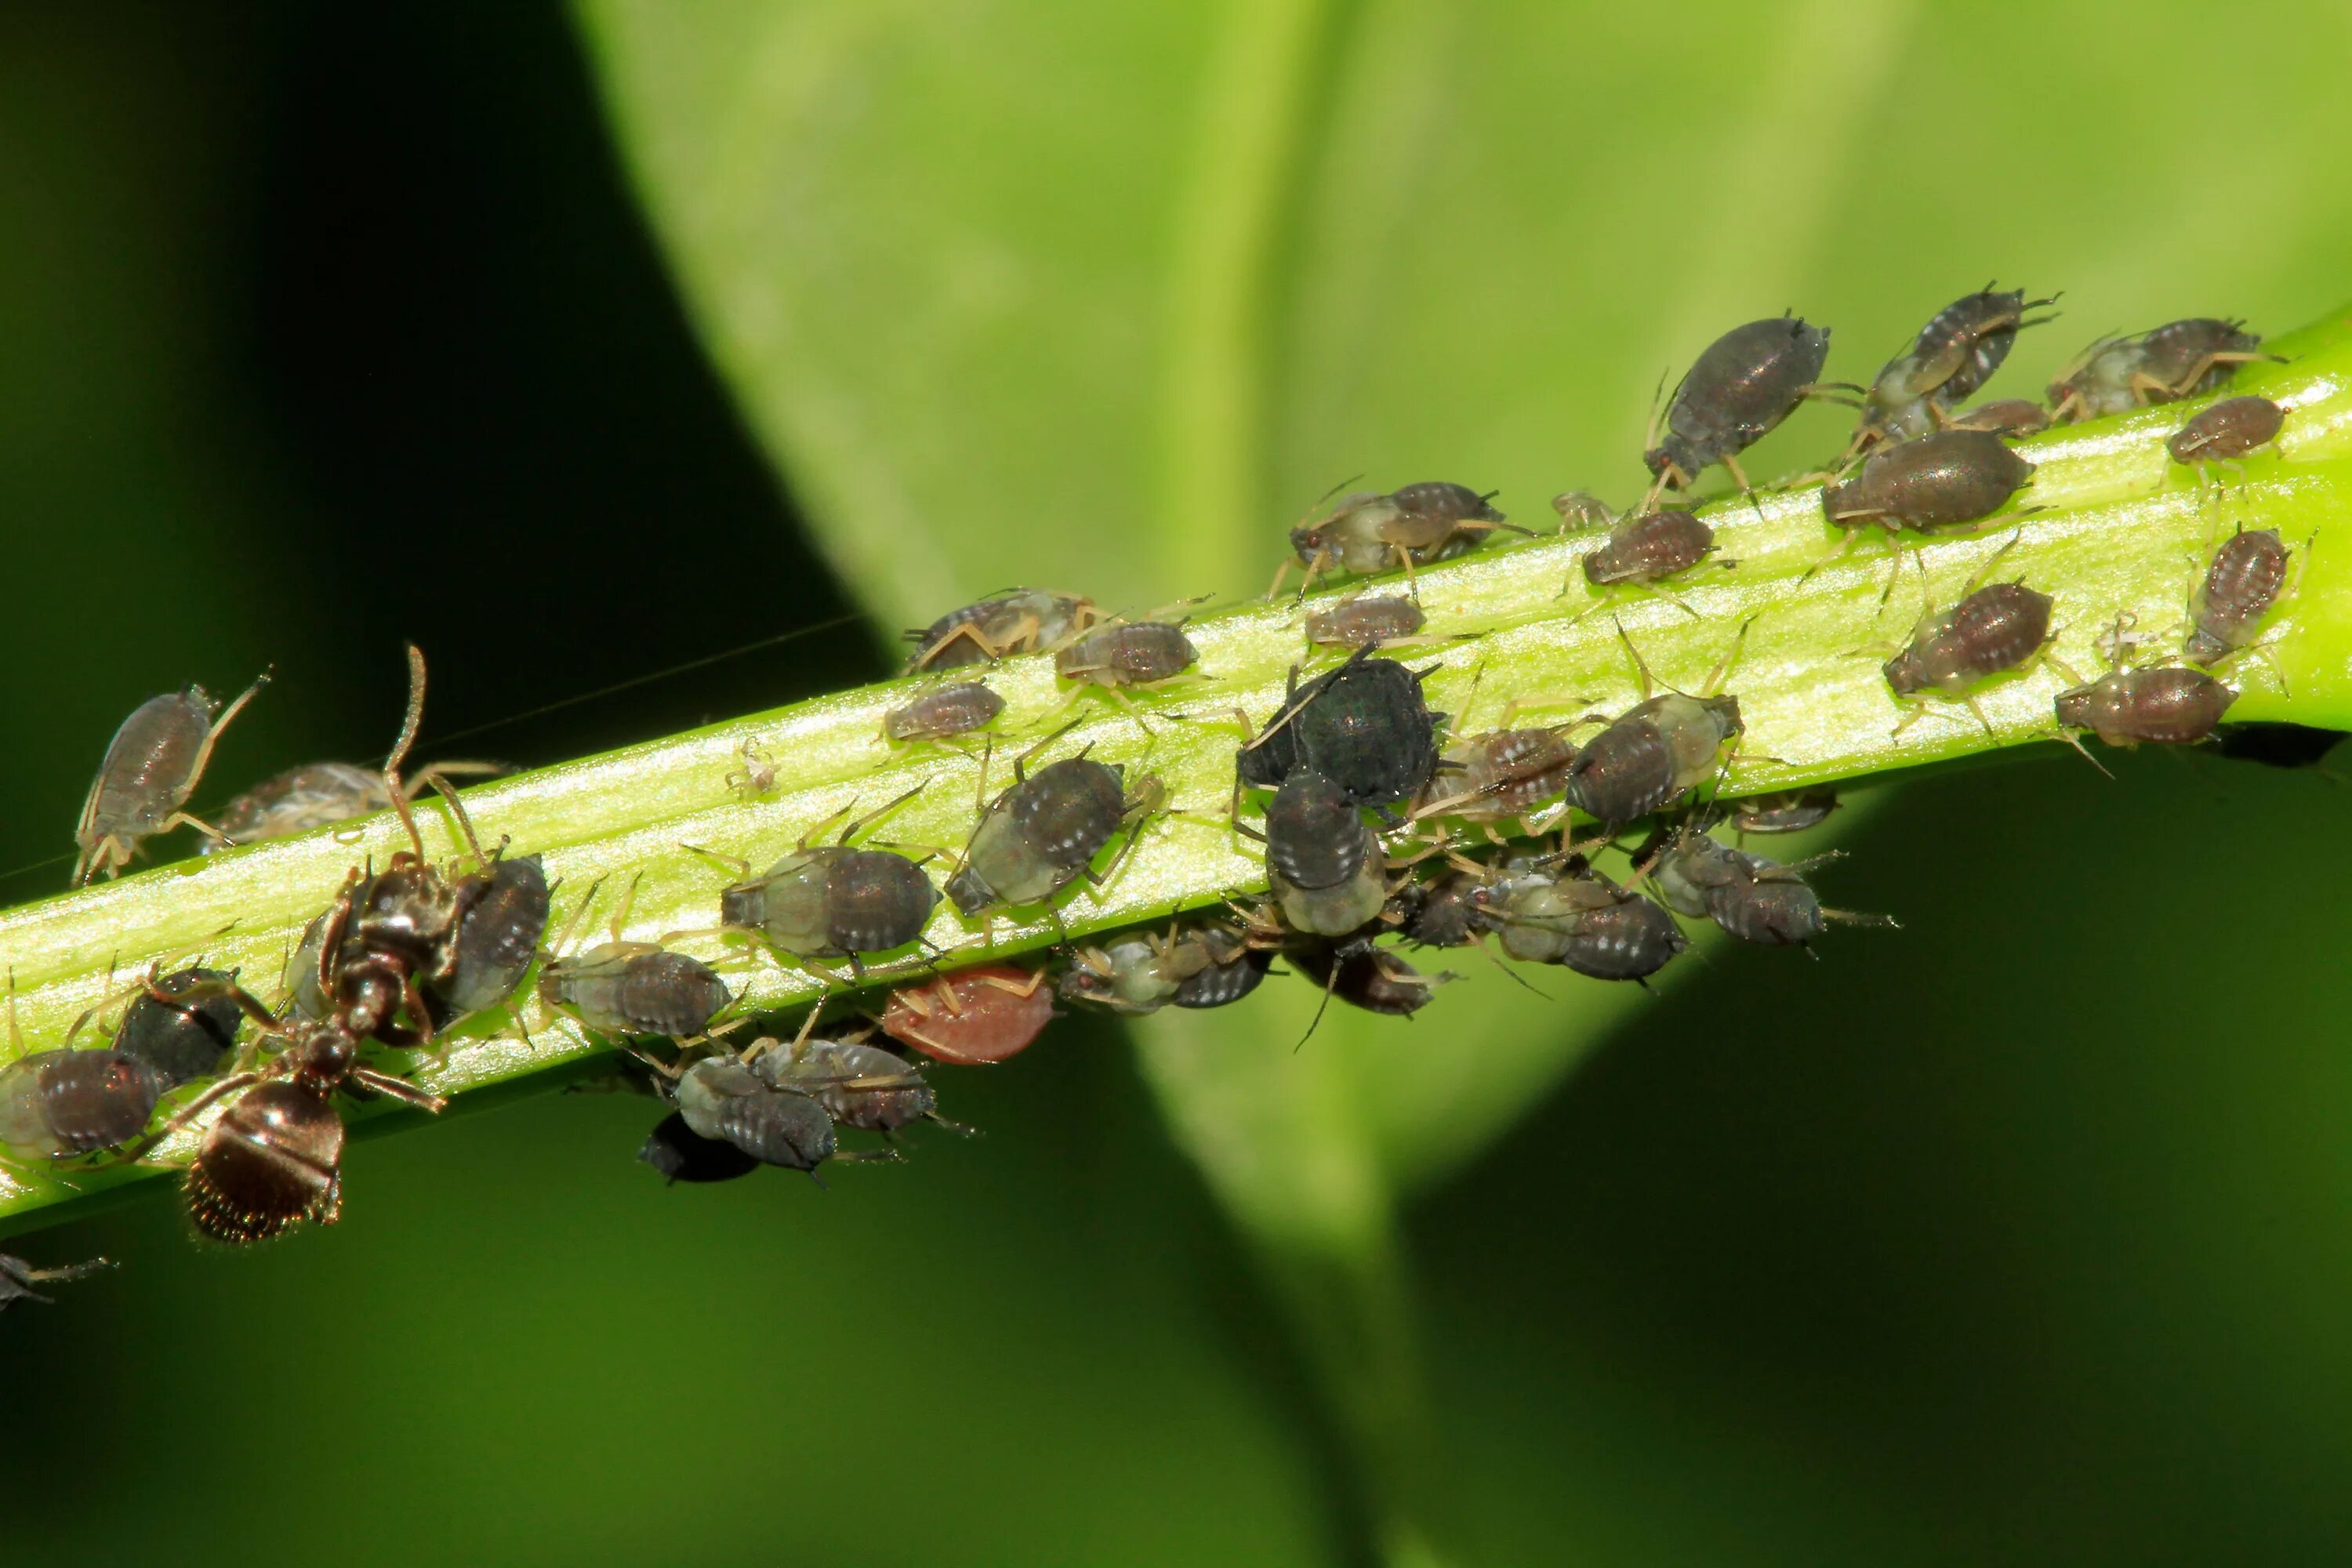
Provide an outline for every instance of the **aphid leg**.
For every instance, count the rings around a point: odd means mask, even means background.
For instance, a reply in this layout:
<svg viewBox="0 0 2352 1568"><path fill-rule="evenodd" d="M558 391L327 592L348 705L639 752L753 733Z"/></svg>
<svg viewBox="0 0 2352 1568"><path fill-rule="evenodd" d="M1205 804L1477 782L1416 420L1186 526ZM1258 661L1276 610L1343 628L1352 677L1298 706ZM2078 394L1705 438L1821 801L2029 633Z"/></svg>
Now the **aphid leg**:
<svg viewBox="0 0 2352 1568"><path fill-rule="evenodd" d="M847 824L835 841L845 846L854 836L890 815L922 793L929 782L925 781L892 798L868 814ZM854 800L842 815L856 808ZM808 840L803 839L803 847Z"/></svg>
<svg viewBox="0 0 2352 1568"><path fill-rule="evenodd" d="M1013 770L1016 784L1026 781L1025 768L1028 763L1042 750L1078 727L1080 721L1073 721L1045 736L1015 758Z"/></svg>
<svg viewBox="0 0 2352 1568"><path fill-rule="evenodd" d="M2051 733L2072 747L2088 763L2107 778L2113 780L2115 775L2100 763L2082 743L2079 738L2073 731L2054 726Z"/></svg>
<svg viewBox="0 0 2352 1568"><path fill-rule="evenodd" d="M1720 459L1734 479L1743 496L1749 500L1760 520L1764 515L1759 498L1748 478L1735 453L1726 452Z"/></svg>
<svg viewBox="0 0 2352 1568"><path fill-rule="evenodd" d="M693 844L680 842L677 847L713 862L740 879L749 879L751 869L751 862L742 858L729 855Z"/></svg>
<svg viewBox="0 0 2352 1568"><path fill-rule="evenodd" d="M1852 551L1864 526L1878 520L1883 514L1872 512L1850 514L1836 521L1844 531L1843 536L1832 551L1812 564L1799 579L1800 587L1817 574L1843 559Z"/></svg>
<svg viewBox="0 0 2352 1568"><path fill-rule="evenodd" d="M1744 648L1745 640L1756 617L1752 615L1742 621L1727 653L1710 673L1696 696L1713 697L1720 692L1723 682L1735 666Z"/></svg>
<svg viewBox="0 0 2352 1568"><path fill-rule="evenodd" d="M1654 584L1636 581L1629 584L1642 593L1665 601L1695 618L1703 618L1698 611L1676 595Z"/></svg>

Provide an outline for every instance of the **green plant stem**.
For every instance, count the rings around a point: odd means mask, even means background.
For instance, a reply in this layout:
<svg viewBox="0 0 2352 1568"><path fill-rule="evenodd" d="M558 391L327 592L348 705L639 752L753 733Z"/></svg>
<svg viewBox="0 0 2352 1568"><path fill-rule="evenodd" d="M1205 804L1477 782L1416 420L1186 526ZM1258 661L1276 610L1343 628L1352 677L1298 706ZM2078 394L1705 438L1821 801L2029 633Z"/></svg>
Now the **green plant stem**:
<svg viewBox="0 0 2352 1568"><path fill-rule="evenodd" d="M1980 694L1990 730L1950 705L1906 728L1876 666L1916 616L1920 583L1907 561L1894 601L1883 604L1891 553L1874 540L1809 576L1834 544L1813 489L1717 502L1708 512L1732 568L1698 568L1675 590L1696 615L1657 598L1560 591L1590 539L1548 539L1493 549L1418 574L1432 634L1430 700L1467 730L1495 727L1510 703L1558 702L1553 716L1622 709L1640 695L1619 624L1663 683L1696 687L1749 626L1727 685L1740 695L1748 731L1727 787L1736 794L1832 781L2048 739L2055 669L2036 668L1995 682ZM2352 729L2352 553L2326 537L2352 516L2352 335L2340 317L2277 343L2292 363L2250 367L2233 391L2262 390L2293 409L2276 452L2257 457L2220 492L2168 462L2161 442L2192 406L2162 407L2052 433L2023 447L2040 467L2026 500L2040 509L1917 550L1933 600L1945 604L2015 535L1999 569L2056 597L2057 656L2077 670L2097 668L2094 639L2120 615L2176 647L2186 591L2211 543L2232 526L2279 527L2302 557L2298 588L2267 625L2267 658L2241 661L2233 717ZM879 832L902 843L961 847L973 821L981 761L937 747L893 748L879 739L881 721L917 684L901 680L825 698L484 785L465 796L482 830L546 857L562 926L600 889L572 945L599 937L630 888L626 937L674 942L715 962L739 990L738 1010L778 1010L845 987L845 979L782 961L711 930L726 873L687 845L764 864L840 813L922 788ZM960 964L1254 893L1264 886L1257 855L1223 822L1240 731L1231 714L1271 711L1304 646L1302 617L1335 588L1304 603L1248 604L1193 623L1199 671L1134 700L1150 729L1096 693L1072 698L1042 655L1005 660L988 678L1007 700L989 787L1008 783L1007 756L1075 720L1047 754L1077 751L1160 774L1183 814L1155 819L1107 888L1066 893L1055 921L1035 909L982 926L943 908L929 934ZM293 942L355 866L402 847L387 818L152 870L0 914L23 1048L48 1048L150 963L205 955L273 991ZM460 1029L441 1058L391 1062L436 1091L457 1095L598 1054L611 1045L538 1005L526 986L514 1006ZM150 1173L126 1163L91 1173L0 1170L0 1220ZM773 761L773 784L757 794L740 785L747 743ZM446 814L425 810L429 850L458 852ZM874 970L884 980L925 967L912 956ZM194 1134L184 1131L156 1159L184 1159Z"/></svg>

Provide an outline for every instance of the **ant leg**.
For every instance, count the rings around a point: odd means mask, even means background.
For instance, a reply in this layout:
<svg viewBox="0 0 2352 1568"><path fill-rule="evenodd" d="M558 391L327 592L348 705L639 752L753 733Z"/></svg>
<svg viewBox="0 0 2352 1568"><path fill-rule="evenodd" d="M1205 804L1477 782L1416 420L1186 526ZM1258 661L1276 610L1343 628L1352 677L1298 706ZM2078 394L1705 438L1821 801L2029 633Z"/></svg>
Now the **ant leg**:
<svg viewBox="0 0 2352 1568"><path fill-rule="evenodd" d="M406 1105L436 1114L445 1111L447 1104L446 1098L432 1094L403 1079L365 1068L352 1068L350 1076L365 1089L400 1101Z"/></svg>

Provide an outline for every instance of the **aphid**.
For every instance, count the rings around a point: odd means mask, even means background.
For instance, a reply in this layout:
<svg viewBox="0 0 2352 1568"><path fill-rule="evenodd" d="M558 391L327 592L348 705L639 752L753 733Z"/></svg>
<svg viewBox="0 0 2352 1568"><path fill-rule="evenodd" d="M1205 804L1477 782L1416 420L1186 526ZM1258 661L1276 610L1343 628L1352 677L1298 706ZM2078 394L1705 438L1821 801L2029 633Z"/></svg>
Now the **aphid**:
<svg viewBox="0 0 2352 1568"><path fill-rule="evenodd" d="M2261 336L2242 331L2242 321L2197 317L2172 322L2137 336L2099 340L2070 364L2048 388L2053 423L2062 424L2126 412L2137 406L2170 402L2219 389L2233 375L2239 363L2266 357L2257 352Z"/></svg>
<svg viewBox="0 0 2352 1568"><path fill-rule="evenodd" d="M1832 923L1894 926L1892 919L1823 908L1802 875L1805 869L1839 857L1836 851L1787 865L1724 845L1703 832L1684 829L1645 852L1643 858L1666 906L1687 916L1710 920L1734 937L1759 945L1807 945Z"/></svg>
<svg viewBox="0 0 2352 1568"><path fill-rule="evenodd" d="M1555 496L1550 504L1561 520L1559 531L1612 527L1616 521L1616 514L1601 499L1589 491L1572 490Z"/></svg>
<svg viewBox="0 0 2352 1568"><path fill-rule="evenodd" d="M1154 686L1177 678L1197 662L1197 651L1179 626L1150 620L1138 622L1115 621L1096 626L1062 647L1055 656L1056 674L1061 678L1109 689Z"/></svg>
<svg viewBox="0 0 2352 1568"><path fill-rule="evenodd" d="M2226 758L2284 769L2316 767L2347 738L2347 732L2298 724L2274 721L2238 723L2221 726L2215 734L2215 752Z"/></svg>
<svg viewBox="0 0 2352 1568"><path fill-rule="evenodd" d="M934 1092L923 1078L921 1067L879 1047L860 1042L799 1039L789 1046L773 1045L751 1058L751 1068L773 1089L812 1096L837 1125L888 1135L923 1119L960 1131L967 1131L938 1115Z"/></svg>
<svg viewBox="0 0 2352 1568"><path fill-rule="evenodd" d="M1432 481L1410 485L1387 495L1359 491L1347 494L1325 515L1292 529L1289 539L1297 560L1307 569L1301 593L1322 574L1337 568L1365 574L1401 565L1408 572L1460 552L1493 531L1508 525L1507 518L1490 505L1492 492L1480 493L1454 482ZM1278 589L1290 563L1285 563L1268 596Z"/></svg>
<svg viewBox="0 0 2352 1568"><path fill-rule="evenodd" d="M160 1072L140 1058L116 1049L60 1049L35 1052L0 1068L0 1143L20 1158L71 1156L124 1145L142 1133L166 1086Z"/></svg>
<svg viewBox="0 0 2352 1568"><path fill-rule="evenodd" d="M1973 689L1991 677L2024 665L2049 643L2052 598L2017 582L1972 586L1955 605L1923 617L1907 646L1882 667L1889 686L1898 700L1927 693L1965 702L1990 735L1992 727L1973 695Z"/></svg>
<svg viewBox="0 0 2352 1568"><path fill-rule="evenodd" d="M2273 441L2283 426L2286 410L2266 397L2248 395L2226 399L2212 405L2191 418L2165 443L2173 461L2198 468L2201 479L2211 463L2234 464Z"/></svg>
<svg viewBox="0 0 2352 1568"><path fill-rule="evenodd" d="M1704 351L1676 389L1666 414L1667 436L1644 454L1644 463L1662 487L1687 490L1706 467L1722 462L1744 493L1752 490L1737 456L1781 423L1801 402L1826 390L1818 380L1828 353L1830 331L1792 317L1751 321L1723 335Z"/></svg>
<svg viewBox="0 0 2352 1568"><path fill-rule="evenodd" d="M1852 531L1874 525L1891 535L1905 527L1927 533L1976 522L2000 510L2032 478L2034 468L1997 437L1982 431L1953 429L1883 447L1867 458L1854 479L1823 487L1822 508L1831 523Z"/></svg>
<svg viewBox="0 0 2352 1568"><path fill-rule="evenodd" d="M833 1121L814 1097L802 1091L775 1089L730 1055L696 1060L677 1076L673 1093L679 1113L690 1131L703 1138L722 1141L762 1163L812 1173L828 1159L873 1157L863 1153L844 1154L838 1148Z"/></svg>
<svg viewBox="0 0 2352 1568"><path fill-rule="evenodd" d="M2209 668L2251 641L2257 625L2278 599L2285 586L2291 552L2284 547L2277 530L2246 531L2241 529L2221 545L2191 601L2192 627L2184 645L2184 656L2192 663Z"/></svg>
<svg viewBox="0 0 2352 1568"><path fill-rule="evenodd" d="M1299 973L1325 991L1327 995L1364 1010L1389 1016L1408 1016L1427 1005L1436 985L1455 977L1448 974L1424 975L1396 953L1375 946L1368 940L1301 939L1286 945L1285 952Z"/></svg>
<svg viewBox="0 0 2352 1568"><path fill-rule="evenodd" d="M1808 788L1756 795L1732 802L1729 820L1737 833L1764 835L1785 834L1805 831L1821 825L1840 804L1835 790L1820 785Z"/></svg>
<svg viewBox="0 0 2352 1568"><path fill-rule="evenodd" d="M731 1000L729 989L717 973L697 959L648 943L614 942L603 944L575 957L549 959L538 981L538 994L545 1005L572 1011L590 1029L607 1034L690 1038L707 1035L711 1018Z"/></svg>
<svg viewBox="0 0 2352 1568"><path fill-rule="evenodd" d="M836 844L812 847L808 836L761 875L735 882L720 893L720 923L726 929L757 933L779 950L803 958L847 958L861 974L863 956L902 947L919 939L941 895L913 860L891 851L850 847L847 838L918 792L913 790L845 826Z"/></svg>
<svg viewBox="0 0 2352 1568"><path fill-rule="evenodd" d="M740 770L730 770L722 780L730 789L751 795L763 795L774 789L778 779L778 770L772 757L748 736L740 742L738 753L743 763Z"/></svg>
<svg viewBox="0 0 2352 1568"><path fill-rule="evenodd" d="M992 721L1004 709L1004 700L986 685L976 682L954 682L929 688L884 717L884 734L893 743L945 739L979 730Z"/></svg>
<svg viewBox="0 0 2352 1568"><path fill-rule="evenodd" d="M757 1169L762 1162L723 1140L706 1138L691 1130L681 1114L673 1113L653 1128L636 1158L653 1168L670 1183L707 1184L740 1178Z"/></svg>
<svg viewBox="0 0 2352 1568"><path fill-rule="evenodd" d="M1621 887L1591 869L1580 856L1570 856L1558 874L1524 874L1500 882L1489 892L1488 908L1504 949L1510 956L1529 962L1558 963L1591 978L1643 981L1688 948L1687 939L1667 910L1641 894Z"/></svg>
<svg viewBox="0 0 2352 1568"><path fill-rule="evenodd" d="M238 973L197 967L179 971L143 985L126 1007L113 1037L112 1048L146 1065L163 1093L197 1079L215 1075L234 1045L245 1016L234 999L218 989L224 983L234 985ZM193 1000L177 1000L194 991Z"/></svg>
<svg viewBox="0 0 2352 1568"><path fill-rule="evenodd" d="M1124 784L1122 765L1099 763L1081 755L1052 763L1031 776L1024 771L1032 751L1015 761L1015 784L985 808L966 849L963 866L948 880L947 892L965 916L978 915L994 906L1029 904L1046 900L1082 876L1098 885L1104 879L1088 863L1124 827L1131 848L1145 819L1163 797L1158 778L1146 774L1131 790Z"/></svg>
<svg viewBox="0 0 2352 1568"><path fill-rule="evenodd" d="M1621 626L1620 635L1634 661L1645 699L1597 733L1580 749L1567 769L1566 795L1571 804L1612 830L1665 806L1715 774L1723 749L1745 731L1736 695L1691 695L1670 689L1652 697L1653 679ZM1713 692L1738 654L1738 642L1704 684L1703 691Z"/></svg>
<svg viewBox="0 0 2352 1568"><path fill-rule="evenodd" d="M2054 302L2054 298L2027 301L2024 289L1999 293L1990 286L1943 309L1921 330L1910 350L1885 365L1865 395L1863 417L1853 440L1856 451L1874 442L1908 440L1937 428L1944 413L1977 392L2006 358L2020 330L2049 320L2025 321L2026 312Z"/></svg>
<svg viewBox="0 0 2352 1568"><path fill-rule="evenodd" d="M1294 672L1285 705L1237 755L1238 784L1275 789L1302 763L1325 775L1356 805L1382 807L1414 797L1431 782L1439 762L1436 734L1445 717L1428 709L1420 686L1432 670L1412 670L1394 661L1373 658L1370 646L1359 648L1346 663L1300 688Z"/></svg>
<svg viewBox="0 0 2352 1568"><path fill-rule="evenodd" d="M1176 923L1164 931L1133 931L1075 949L1056 987L1063 999L1092 1003L1129 1016L1149 1014L1170 1003L1181 1006L1211 1007L1227 1005L1255 989L1271 961L1271 953L1222 925Z"/></svg>
<svg viewBox="0 0 2352 1568"><path fill-rule="evenodd" d="M388 810L392 804L382 773L337 761L301 764L284 771L236 796L222 810L216 825L224 838L204 840L199 848L207 855L221 848L293 836ZM422 772L406 791L411 801L443 777L494 776L509 771L504 763L458 761L439 763Z"/></svg>
<svg viewBox="0 0 2352 1568"><path fill-rule="evenodd" d="M457 921L454 956L446 976L428 980L424 989L436 1029L499 1004L514 992L536 955L549 919L551 892L540 855L498 858L489 868L488 882L470 900Z"/></svg>
<svg viewBox="0 0 2352 1568"><path fill-rule="evenodd" d="M1586 581L1597 587L1622 584L1649 588L1666 578L1696 565L1717 549L1713 529L1689 511L1671 509L1645 512L1624 520L1616 526L1607 542L1580 559ZM1696 612L1670 595L1660 595L1695 616Z"/></svg>
<svg viewBox="0 0 2352 1568"><path fill-rule="evenodd" d="M2057 724L2067 730L2090 730L2108 745L2128 747L2142 743L2183 744L2210 736L2237 693L2202 671L2176 667L2113 669L2095 682L2081 684L2057 694L2054 701Z"/></svg>
<svg viewBox="0 0 2352 1568"><path fill-rule="evenodd" d="M1042 972L998 963L962 969L922 985L901 987L891 994L880 1020L884 1033L937 1059L959 1065L987 1065L1008 1059L1031 1045L1054 1016L1055 994Z"/></svg>
<svg viewBox="0 0 2352 1568"><path fill-rule="evenodd" d="M1285 919L1297 931L1328 936L1346 935L1377 918L1386 900L1385 863L1378 837L1338 784L1312 768L1294 770L1276 791L1265 814L1265 864L1269 884Z"/></svg>
<svg viewBox="0 0 2352 1568"><path fill-rule="evenodd" d="M1425 624L1425 615L1417 602L1405 596L1357 595L1308 615L1305 625L1308 642L1318 645L1358 647L1369 645L1378 647L1416 636Z"/></svg>
<svg viewBox="0 0 2352 1568"><path fill-rule="evenodd" d="M1947 418L1945 428L1980 431L2012 439L2030 436L2048 428L2052 422L2048 409L2030 399L2013 398L1988 401Z"/></svg>
<svg viewBox="0 0 2352 1568"><path fill-rule="evenodd" d="M906 634L915 647L907 667L910 672L987 662L1055 645L1095 624L1100 617L1091 600L1032 589L1015 589L953 611L922 630Z"/></svg>
<svg viewBox="0 0 2352 1568"><path fill-rule="evenodd" d="M1410 883L1391 895L1384 913L1392 918L1402 937L1417 946L1442 948L1466 946L1476 941L1490 925L1485 908L1485 896L1494 879L1485 872L1456 868L1432 879Z"/></svg>
<svg viewBox="0 0 2352 1568"><path fill-rule="evenodd" d="M1432 784L1413 814L1416 819L1435 816L1450 816L1475 822L1492 823L1524 817L1564 793L1576 753L1560 727L1510 729L1458 739L1447 747L1443 757L1444 782Z"/></svg>
<svg viewBox="0 0 2352 1568"><path fill-rule="evenodd" d="M16 1300L26 1300L51 1305L51 1299L36 1291L35 1285L73 1282L115 1267L109 1259L100 1258L79 1264L46 1269L36 1268L23 1259L0 1253L0 1310L4 1310Z"/></svg>
<svg viewBox="0 0 2352 1568"><path fill-rule="evenodd" d="M223 710L199 686L149 700L126 719L113 736L88 795L76 836L79 851L73 882L82 886L101 871L111 878L128 866L144 838L186 824L216 839L221 833L182 809L201 779L220 734L268 680L266 673Z"/></svg>

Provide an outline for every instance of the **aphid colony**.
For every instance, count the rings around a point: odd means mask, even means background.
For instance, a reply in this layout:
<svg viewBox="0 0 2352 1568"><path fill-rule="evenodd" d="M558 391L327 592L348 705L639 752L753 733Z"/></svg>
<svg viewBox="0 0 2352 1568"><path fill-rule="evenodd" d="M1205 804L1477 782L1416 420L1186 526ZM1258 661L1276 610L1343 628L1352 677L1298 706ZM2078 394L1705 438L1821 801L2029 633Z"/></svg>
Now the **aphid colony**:
<svg viewBox="0 0 2352 1568"><path fill-rule="evenodd" d="M481 1014L565 1016L626 1047L630 1080L666 1104L638 1157L673 1183L900 1157L895 1135L940 1116L927 1066L998 1064L1027 1048L1064 1002L1129 1016L1240 1002L1281 965L1332 999L1381 1015L1411 1016L1454 974L1421 970L1400 949L1484 948L1488 956L1640 984L1690 947L1689 921L1761 946L1808 946L1832 925L1893 922L1823 906L1807 877L1832 856L1779 861L1747 841L1817 826L1837 804L1826 789L1717 800L1746 731L1731 679L1748 627L1738 626L1698 691L1662 688L1620 627L1642 699L1621 712L1475 731L1430 708L1423 690L1435 668L1388 650L1433 646L1412 574L1512 527L1486 491L1435 481L1345 495L1290 531L1304 576L1401 571L1405 593L1358 591L1302 616L1307 648L1348 650L1318 674L1297 667L1273 711L1244 715L1225 825L1263 847L1266 894L1249 904L1064 942L1045 962L941 968L929 932L944 903L980 932L1002 911L1053 910L1071 889L1110 882L1139 837L1173 808L1157 775L1055 748L1068 724L1018 752L995 794L987 787L1005 700L984 678L999 659L1040 652L1072 690L1118 702L1188 677L1200 655L1180 621L1104 616L1088 599L1026 588L998 593L908 634L917 689L883 721L888 744L975 752L980 783L970 835L944 865L876 831L915 792L808 830L765 868L716 855L707 935L862 987L873 964L898 975L864 1024L758 1034L720 971L665 943L623 941L629 894L619 889L609 942L574 944L603 884L581 889L565 929L549 936L552 887L537 855L483 847L448 778L499 766L452 762L403 777L421 719L425 669L413 647L407 719L382 768L316 763L269 778L205 823L185 810L220 734L268 678L223 709L196 687L142 704L113 737L77 828L77 882L125 868L149 837L191 823L219 846L300 832L390 808L408 839L383 866L359 865L301 938L275 1005L230 971L159 965L79 1022L65 1042L0 1065L0 1151L68 1170L150 1153L217 1105L185 1172L188 1215L207 1237L245 1243L341 1215L343 1100L381 1097L438 1112L440 1098L364 1060L383 1049L431 1051L455 1024ZM2033 465L2008 444L2043 426L2212 393L2260 351L2240 323L2198 319L2094 344L2049 388L2050 409L2017 398L1967 406L2049 300L1989 287L1940 310L1866 388L1822 381L1830 332L1791 316L1747 323L1711 343L1675 389L1644 446L1651 489L1625 516L1582 490L1555 500L1562 528L1598 535L1578 561L1588 591L1651 593L1698 616L1670 586L1703 570L1737 570L1696 513L1662 501L1715 465L1752 495L1738 456L1810 397L1856 400L1862 416L1821 501L1841 552L1866 531L1928 536L1985 528L2032 483ZM2259 623L2289 590L2291 553L2274 531L2238 531L2220 544L2190 595L2187 629L2173 660L2127 664L2141 637L2116 625L2106 674L2086 680L2050 658L2053 600L1988 563L1948 605L1930 605L1883 672L1909 724L1939 701L1978 708L1984 684L2046 659L2066 675L2053 725L2119 746L2211 737L2235 693L2211 672L2260 647ZM2170 437L2169 456L2207 479L2274 441L2287 415L2264 398L2240 395L2205 407ZM467 852L439 866L426 856L414 803L428 788L446 799ZM45 1270L0 1256L0 1306L100 1265ZM747 743L736 788L771 788L774 764ZM1574 839L1571 808L1596 836Z"/></svg>

